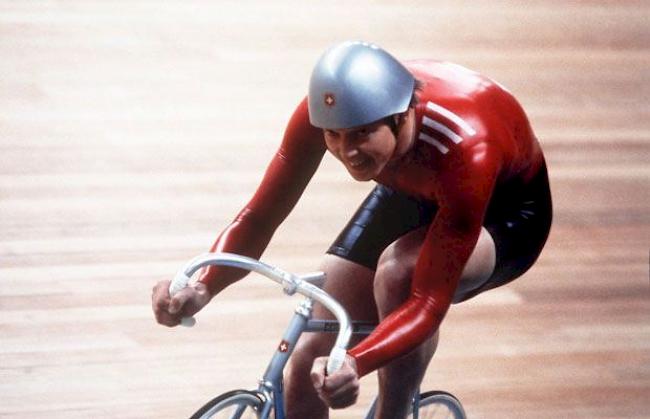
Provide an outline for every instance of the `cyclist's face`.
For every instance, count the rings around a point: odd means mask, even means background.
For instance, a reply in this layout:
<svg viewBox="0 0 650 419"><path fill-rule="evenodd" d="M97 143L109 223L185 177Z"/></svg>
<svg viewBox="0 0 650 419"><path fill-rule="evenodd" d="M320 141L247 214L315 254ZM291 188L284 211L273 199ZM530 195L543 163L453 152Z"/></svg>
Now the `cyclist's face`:
<svg viewBox="0 0 650 419"><path fill-rule="evenodd" d="M324 136L328 150L343 163L354 179L361 181L366 181L377 177L392 157L396 147L396 138L388 125L383 120L370 124L346 129L324 130Z"/></svg>

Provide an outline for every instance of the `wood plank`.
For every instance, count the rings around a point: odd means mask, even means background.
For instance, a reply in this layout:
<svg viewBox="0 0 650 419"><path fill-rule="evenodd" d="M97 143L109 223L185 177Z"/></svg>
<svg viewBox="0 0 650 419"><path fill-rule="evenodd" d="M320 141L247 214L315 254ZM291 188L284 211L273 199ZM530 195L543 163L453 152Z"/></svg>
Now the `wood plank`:
<svg viewBox="0 0 650 419"><path fill-rule="evenodd" d="M169 329L155 325L149 305L151 287L160 279L169 278L189 258L205 250L253 192L279 142L290 112L304 94L312 64L325 47L344 38L373 40L403 59L429 57L457 62L499 79L522 101L546 153L554 196L555 220L548 246L533 269L513 284L452 308L444 324L439 350L427 373L424 387L450 390L462 399L471 418L648 418L650 385L650 102L650 3L641 0L570 2L554 0L470 2L444 1L272 2L108 1L24 2L0 0L0 335L0 418L118 418L184 417L209 398L226 389L255 386L297 300L286 298L271 285L252 278L226 290L201 315L195 329ZM317 269L322 254L372 185L352 182L334 159L328 156L292 215L279 230L263 258L286 269L301 272ZM360 405L331 415L335 418L360 418L375 389L375 374L364 378Z"/></svg>

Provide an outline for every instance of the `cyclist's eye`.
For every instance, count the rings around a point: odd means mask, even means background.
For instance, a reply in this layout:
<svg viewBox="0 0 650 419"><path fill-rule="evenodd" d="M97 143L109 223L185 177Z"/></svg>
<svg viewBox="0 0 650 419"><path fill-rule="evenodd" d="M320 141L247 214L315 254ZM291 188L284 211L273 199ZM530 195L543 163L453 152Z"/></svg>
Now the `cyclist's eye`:
<svg viewBox="0 0 650 419"><path fill-rule="evenodd" d="M338 133L334 132L336 131L329 130L325 130L325 134L326 136L335 138L338 137Z"/></svg>

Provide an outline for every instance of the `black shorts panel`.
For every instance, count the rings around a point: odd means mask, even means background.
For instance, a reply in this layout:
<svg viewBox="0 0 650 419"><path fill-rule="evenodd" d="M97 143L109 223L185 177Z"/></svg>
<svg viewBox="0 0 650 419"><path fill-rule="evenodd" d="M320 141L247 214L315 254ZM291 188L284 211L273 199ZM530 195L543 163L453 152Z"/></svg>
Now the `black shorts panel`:
<svg viewBox="0 0 650 419"><path fill-rule="evenodd" d="M466 296L464 300L488 289L497 287L513 280L530 268L539 256L548 236L552 218L552 209L550 191L546 169L544 166L531 181L524 185L511 184L498 188L493 195L484 220L484 225L495 242L497 260L495 270L489 279L480 287ZM416 199L379 184L372 190L327 252L375 270L380 256L386 247L405 234L419 227L431 224L438 207L432 202Z"/></svg>
<svg viewBox="0 0 650 419"><path fill-rule="evenodd" d="M470 298L483 291L503 285L517 278L527 271L535 262L539 256L546 242L550 231L552 220L552 202L548 177L545 164L533 179L524 185L509 185L495 191L485 216L484 225L495 241L496 253L497 257L495 271L486 283L466 298Z"/></svg>
<svg viewBox="0 0 650 419"><path fill-rule="evenodd" d="M355 213L349 222L331 246L327 252L375 270L380 255L387 246L410 231L424 225L429 225L432 221L437 209L435 204L410 197L378 183Z"/></svg>

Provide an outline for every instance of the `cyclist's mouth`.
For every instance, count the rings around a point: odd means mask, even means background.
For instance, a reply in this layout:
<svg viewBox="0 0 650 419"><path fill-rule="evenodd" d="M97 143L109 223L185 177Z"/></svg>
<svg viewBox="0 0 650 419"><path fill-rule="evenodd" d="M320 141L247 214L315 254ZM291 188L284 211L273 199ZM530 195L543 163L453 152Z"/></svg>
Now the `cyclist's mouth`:
<svg viewBox="0 0 650 419"><path fill-rule="evenodd" d="M363 170L371 163L371 159L367 157L362 157L346 162L348 163L348 167L352 169L352 170L359 171Z"/></svg>

